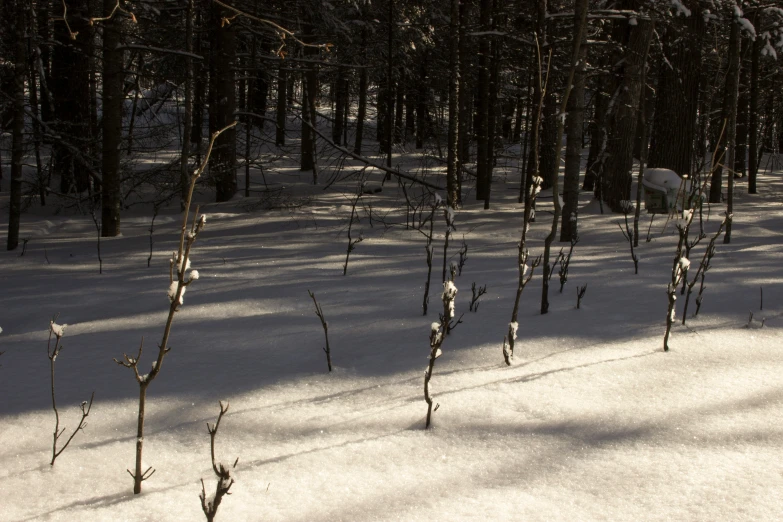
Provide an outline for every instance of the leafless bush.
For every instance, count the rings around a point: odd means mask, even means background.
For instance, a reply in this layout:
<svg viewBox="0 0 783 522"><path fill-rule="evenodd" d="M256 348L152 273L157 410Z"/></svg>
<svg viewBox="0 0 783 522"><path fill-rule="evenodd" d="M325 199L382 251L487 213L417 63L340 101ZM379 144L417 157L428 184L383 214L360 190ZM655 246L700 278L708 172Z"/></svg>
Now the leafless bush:
<svg viewBox="0 0 783 522"><path fill-rule="evenodd" d="M478 287L474 281L471 288L472 292L472 296L471 301L469 305L469 310L476 313L480 305L479 298L485 294L487 290L487 286Z"/></svg>
<svg viewBox="0 0 783 522"><path fill-rule="evenodd" d="M94 390L88 403L86 400L81 403L82 416L76 428L58 451L57 447L58 441L65 432L65 426L60 430L60 420L59 413L56 402L55 385L55 363L58 356L63 348L61 341L67 324L62 325L55 323L56 317L50 322L49 337L47 348L47 354L50 361L50 375L52 406L55 414L55 425L53 434L52 453L52 458L49 464L53 466L57 457L65 450L78 432L83 430L87 426L86 419L90 413L94 397ZM51 342L53 335L55 339L55 345L51 346Z"/></svg>
<svg viewBox="0 0 783 522"><path fill-rule="evenodd" d="M425 429L430 427L432 412L438 409L439 405L435 405L433 410L433 399L431 395L430 383L436 359L442 355L441 346L448 332L454 329L461 321L461 317L454 323L455 311L454 303L458 289L451 280L443 283L444 288L441 298L443 305L443 313L439 315L439 322L435 322L431 323L429 364L425 371L424 390L424 398L428 406Z"/></svg>
<svg viewBox="0 0 783 522"><path fill-rule="evenodd" d="M332 369L332 366L328 336L328 324L325 318L320 305L318 303L315 296L312 292L308 290L308 294L312 299L314 303L316 311L315 312L321 322L324 331L325 339L325 347L322 348L325 353L327 359L328 369L331 373Z"/></svg>
<svg viewBox="0 0 783 522"><path fill-rule="evenodd" d="M220 401L220 413L214 426L207 425L210 436L211 461L213 470L217 478L217 481L214 495L207 498L204 481L201 478L202 490L199 496L203 512L206 516L208 522L213 522L215 518L217 511L225 495L230 495L230 489L235 481L231 476L231 470L236 467L238 461L238 457L235 461L231 469L215 460L215 441L219 426L224 414L229 410L229 403L224 404Z"/></svg>

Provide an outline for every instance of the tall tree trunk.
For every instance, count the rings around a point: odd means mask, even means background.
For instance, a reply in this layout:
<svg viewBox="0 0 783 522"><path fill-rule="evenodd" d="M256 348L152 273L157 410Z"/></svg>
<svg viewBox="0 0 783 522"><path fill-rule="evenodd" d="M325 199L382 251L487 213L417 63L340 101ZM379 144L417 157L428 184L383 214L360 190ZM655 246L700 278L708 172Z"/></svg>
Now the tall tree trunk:
<svg viewBox="0 0 783 522"><path fill-rule="evenodd" d="M694 15L676 20L670 29L664 42L663 50L665 59L661 59L649 156L649 167L669 168L680 175L692 173L694 158L694 144L696 140L697 122L702 63L702 43L706 32L704 17L699 15L699 0L690 0L686 3Z"/></svg>
<svg viewBox="0 0 783 522"><path fill-rule="evenodd" d="M333 115L334 119L332 129L332 139L337 145L341 145L343 132L343 126L344 114L347 109L345 105L345 98L344 91L346 87L345 82L345 77L347 73L344 67L338 67L337 72L337 77L335 83L335 112Z"/></svg>
<svg viewBox="0 0 783 522"><path fill-rule="evenodd" d="M74 189L80 193L88 189L89 179L81 163L88 161L90 128L90 102L89 69L90 30L88 22L88 2L84 0L69 3L68 20L72 34L63 22L55 24L54 38L57 44L54 48L51 86L55 107L53 117L57 120L53 126L56 131L74 146L71 149L60 142L54 142L52 149L52 169L55 175L60 176L60 192L67 193Z"/></svg>
<svg viewBox="0 0 783 522"><path fill-rule="evenodd" d="M191 56L185 56L185 63L184 108L184 123L182 147L180 162L180 210L183 211L187 195L189 179L188 165L189 161L191 142L190 144L193 110L193 62ZM194 0L188 0L185 15L185 50L190 53L193 51L193 30Z"/></svg>
<svg viewBox="0 0 783 522"><path fill-rule="evenodd" d="M759 149L758 141L759 123L758 104L759 106L759 62L761 47L761 39L757 37L753 44L751 52L750 90L749 109L749 131L748 146L749 150L748 167L748 194L757 194L757 176L759 164L759 159L758 155Z"/></svg>
<svg viewBox="0 0 783 522"><path fill-rule="evenodd" d="M739 78L737 108L736 139L734 161L731 166L738 177L743 177L747 175L746 161L747 155L747 145L749 118L749 103L750 89L749 82L750 70L750 56L753 43L747 39L742 39L741 42L739 66Z"/></svg>
<svg viewBox="0 0 783 522"><path fill-rule="evenodd" d="M728 53L729 53L729 65L726 82L727 86L727 95L724 101L727 105L723 108L727 114L727 142L728 154L726 165L734 165L736 158L736 148L737 110L740 68L740 30L739 23L734 21L731 25ZM727 173L728 180L727 195L727 206L726 211L728 215L732 215L734 211L733 205L734 199L734 185L735 175L730 169ZM730 243L732 238L732 218L727 220L723 241L726 244Z"/></svg>
<svg viewBox="0 0 783 522"><path fill-rule="evenodd" d="M485 34L480 35L477 95L478 104L475 125L477 142L476 189L476 199L482 201L486 199L491 175L491 166L489 162L489 127L491 59L491 43L489 33L491 29L492 9L492 0L480 0L480 31Z"/></svg>
<svg viewBox="0 0 783 522"><path fill-rule="evenodd" d="M118 48L121 42L122 23L115 12L116 0L103 0L103 12L105 17L111 17L103 23L103 58L102 155L102 190L101 235L105 237L117 236L120 232L120 149L122 138L122 125L124 93L123 88L124 75L123 64L123 53Z"/></svg>
<svg viewBox="0 0 783 522"><path fill-rule="evenodd" d="M428 70L427 55L425 50L419 69L419 77L417 97L417 104L416 141L415 148L419 149L423 148L427 129L427 98L429 87L427 81L427 74Z"/></svg>
<svg viewBox="0 0 783 522"><path fill-rule="evenodd" d="M406 79L405 68L399 68L399 82L396 89L396 108L394 124L394 143L404 143L404 134L403 119L405 104Z"/></svg>
<svg viewBox="0 0 783 522"><path fill-rule="evenodd" d="M652 21L640 19L631 31L628 51L624 65L623 78L615 103L615 109L610 116L609 129L608 156L602 182L603 197L613 211L618 212L623 210L622 201L631 200L630 190L632 178L633 151L638 120L639 101L642 93L641 77L646 61L653 28Z"/></svg>
<svg viewBox="0 0 783 522"><path fill-rule="evenodd" d="M450 0L450 31L449 68L450 72L449 87L449 105L447 175L447 202L452 208L456 208L459 200L459 185L458 181L459 167L459 135L458 131L459 123L459 21L459 8L460 0Z"/></svg>
<svg viewBox="0 0 783 522"><path fill-rule="evenodd" d="M724 90L722 114L722 119L725 124L724 135L720 141L716 158L721 165L733 166L734 162L733 153L735 144L736 118L736 111L739 77L739 60L740 36L738 24L734 20L730 24L730 32L728 48L728 65ZM713 172L711 182L709 199L710 203L720 203L722 188L722 167L713 165ZM731 207L733 202L733 174L728 172L729 186L728 197ZM729 221L724 237L730 237L731 224Z"/></svg>
<svg viewBox="0 0 783 522"><path fill-rule="evenodd" d="M210 134L223 128L233 121L236 108L236 92L234 78L234 72L236 68L236 36L234 25L221 23L222 19L230 15L228 11L216 4L210 4L210 64L209 87L209 124ZM216 185L216 202L229 201L237 192L236 153L236 128L232 127L220 135L215 142L209 161L210 174Z"/></svg>
<svg viewBox="0 0 783 522"><path fill-rule="evenodd" d="M276 146L285 146L286 121L287 105L287 92L288 78L286 65L282 59L278 67L277 90L276 121L276 138L275 142Z"/></svg>
<svg viewBox="0 0 783 522"><path fill-rule="evenodd" d="M51 35L49 24L51 8L50 0L39 0L37 3L37 30L39 43L41 71L39 71L41 88L40 100L41 104L41 120L47 123L51 121L53 112L51 96L49 94L49 86L51 86L50 51L50 47L49 42Z"/></svg>
<svg viewBox="0 0 783 522"><path fill-rule="evenodd" d="M367 67L362 67L359 71L359 82L358 93L359 97L357 118L356 123L356 131L354 149L354 153L361 155L364 126L364 121L366 117L367 98L368 78Z"/></svg>
<svg viewBox="0 0 783 522"><path fill-rule="evenodd" d="M536 0L536 25L535 32L538 62L533 64L538 70L537 78L533 82L533 97L532 101L534 109L531 125L531 132L533 137L528 155L527 168L523 184L525 196L525 212L529 214L528 222L535 222L535 198L529 197L534 176L539 176L540 168L540 133L543 108L544 82L548 81L548 72L545 79L545 69L548 65L544 57L548 54L548 50L546 31L547 0Z"/></svg>
<svg viewBox="0 0 783 522"><path fill-rule="evenodd" d="M7 240L7 250L13 250L18 247L21 216L21 210L24 145L24 81L26 73L25 10L25 2L21 0L15 0L13 5L14 9L14 41L13 45L14 61L14 70L12 118L11 184L10 191L9 220Z"/></svg>
<svg viewBox="0 0 783 522"><path fill-rule="evenodd" d="M580 16L574 18L574 28L572 40L572 50L569 71L559 109L558 114L565 115L568 101L570 97L572 89L583 38L586 29L588 0L576 0L575 12L579 12ZM554 207L554 213L550 231L545 240L543 258L543 278L541 308L541 314L548 313L549 306L548 295L550 274L553 268L550 263L551 246L556 237L561 211L561 206L559 200L559 176L556 170L552 180L552 187ZM562 140L566 118L559 118L556 134L555 149L555 163L559 166L562 149Z"/></svg>
<svg viewBox="0 0 783 522"><path fill-rule="evenodd" d="M459 44L458 52L459 58L459 88L458 97L459 111L458 120L459 166L470 161L470 137L469 128L471 119L470 114L470 105L471 97L470 80L471 62L469 52L469 40L466 35L472 2L465 0L461 0L460 5L459 36L458 34ZM458 194L460 204L461 202L461 185ZM463 179L460 174L459 179Z"/></svg>
<svg viewBox="0 0 783 522"><path fill-rule="evenodd" d="M581 167L581 157L583 137L585 77L585 69L587 54L587 47L582 44L574 76L572 91L568 101L565 125L566 141L565 163L563 189L563 210L560 240L570 242L578 237L578 212L579 182ZM575 19L581 20L581 3L576 1Z"/></svg>
<svg viewBox="0 0 783 522"><path fill-rule="evenodd" d="M389 4L388 11L388 31L387 64L385 106L386 111L385 118L385 126L386 164L390 169L392 165L393 120L394 110L394 82L393 73L394 29L394 25L395 5L394 0L388 0ZM386 180L390 179L390 174L387 172Z"/></svg>

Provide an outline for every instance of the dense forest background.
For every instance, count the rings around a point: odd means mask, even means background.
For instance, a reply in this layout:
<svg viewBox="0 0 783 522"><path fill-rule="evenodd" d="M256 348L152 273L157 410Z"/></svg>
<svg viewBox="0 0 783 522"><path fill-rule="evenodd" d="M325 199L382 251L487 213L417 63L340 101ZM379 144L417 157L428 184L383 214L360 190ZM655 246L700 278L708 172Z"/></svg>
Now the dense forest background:
<svg viewBox="0 0 783 522"><path fill-rule="evenodd" d="M120 234L122 209L143 200L156 206L183 199L188 175L203 158L210 134L238 121L217 139L201 188L210 187L217 201L228 201L240 190L251 193L250 168L261 171L274 150L295 160L303 171L313 171L313 183L325 183L339 156L348 155L416 182L418 174L395 171L394 155L421 149L442 162L447 201L455 207L467 196L489 204L493 169L509 144L519 143L520 204L536 180L563 193L560 241L570 241L576 232L578 191L591 191L616 212L631 195L633 158L698 179L709 176L709 201L731 200L728 184L741 177L753 194L763 152L777 153L783 140L778 52L783 48L783 11L778 2L721 0L643 1L452 0L448 2L308 0L263 2L76 0L2 0L0 7L0 105L3 164L0 188L11 191L7 249L18 247L20 215L26 206L46 203L48 194L57 193L93 215L103 237ZM584 147L589 147L585 176L580 182L580 158ZM558 178L562 142L565 146L562 182Z"/></svg>

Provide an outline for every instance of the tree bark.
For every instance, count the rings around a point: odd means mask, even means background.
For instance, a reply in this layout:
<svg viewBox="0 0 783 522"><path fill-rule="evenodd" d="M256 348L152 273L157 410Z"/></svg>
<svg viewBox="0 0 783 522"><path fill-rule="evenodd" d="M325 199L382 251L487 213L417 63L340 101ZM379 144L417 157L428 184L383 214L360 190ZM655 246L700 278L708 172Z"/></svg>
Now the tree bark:
<svg viewBox="0 0 783 522"><path fill-rule="evenodd" d="M629 47L624 66L623 79L615 100L615 107L610 116L609 127L608 156L602 182L603 197L613 211L620 213L623 209L622 201L631 200L630 190L632 178L633 151L638 120L639 101L642 93L641 77L646 61L653 28L653 22L641 18L631 31Z"/></svg>
<svg viewBox="0 0 783 522"><path fill-rule="evenodd" d="M450 33L449 68L450 72L449 89L449 110L447 166L447 202L452 208L456 208L459 200L459 185L458 181L459 163L459 135L458 131L459 125L459 26L460 22L459 17L460 0L450 0Z"/></svg>
<svg viewBox="0 0 783 522"><path fill-rule="evenodd" d="M14 59L14 72L12 118L11 184L10 191L9 220L7 240L7 250L14 250L18 247L21 216L22 176L24 149L24 81L26 70L25 13L25 2L21 0L14 0L14 43L13 47Z"/></svg>
<svg viewBox="0 0 783 522"><path fill-rule="evenodd" d="M585 77L585 69L587 54L587 47L582 44L574 76L572 91L567 104L567 112L565 124L566 140L565 163L563 189L563 208L560 241L570 242L578 237L578 212L579 182L581 167L581 157L583 137ZM575 20L581 20L581 3L576 1Z"/></svg>
<svg viewBox="0 0 783 522"><path fill-rule="evenodd" d="M101 236L106 237L118 236L120 232L120 209L121 205L120 184L120 148L122 140L122 126L124 93L123 88L124 75L123 66L123 52L117 49L121 42L122 22L114 12L116 0L103 0L103 15L111 18L103 22L103 106L102 131L103 135L102 150L102 189Z"/></svg>
<svg viewBox="0 0 783 522"><path fill-rule="evenodd" d="M649 167L670 168L681 176L692 172L696 137L702 62L702 42L706 31L704 17L699 14L699 0L688 0L687 5L692 12L691 16L678 18L668 30L663 48L665 59L661 60L649 156Z"/></svg>
<svg viewBox="0 0 783 522"><path fill-rule="evenodd" d="M480 0L480 31L486 34L480 36L479 52L477 96L477 111L475 123L475 129L477 141L476 190L476 199L480 201L486 200L488 196L489 180L491 176L491 165L489 161L489 133L493 131L489 127L491 59L491 40L488 34L491 29L492 11L492 0Z"/></svg>
<svg viewBox="0 0 783 522"><path fill-rule="evenodd" d="M355 154L361 155L364 126L364 121L366 117L367 98L368 78L367 68L362 67L359 72L359 80L358 93L359 97L357 118L356 123L356 131L354 149Z"/></svg>
<svg viewBox="0 0 783 522"><path fill-rule="evenodd" d="M277 90L276 121L276 138L275 142L276 146L285 146L286 121L287 105L287 71L285 63L281 60L278 67Z"/></svg>
<svg viewBox="0 0 783 522"><path fill-rule="evenodd" d="M722 190L722 177L723 165L733 166L734 162L732 155L734 148L736 127L735 123L739 76L739 57L740 37L738 24L733 19L730 25L730 32L728 48L728 65L723 99L722 120L726 122L724 134L718 145L718 150L715 156L720 165L712 165L713 171L711 182L709 198L710 203L720 203ZM733 175L730 171L728 175L729 183L729 198L732 198L733 180ZM726 237L730 238L731 222L728 222L724 238L725 243ZM728 153L728 157L723 157Z"/></svg>
<svg viewBox="0 0 783 522"><path fill-rule="evenodd" d="M233 24L222 24L222 18L232 15L218 4L210 4L210 64L209 87L209 128L211 134L225 127L234 120L234 113L236 109L236 92L234 78L234 72L236 68L236 33ZM236 128L232 127L221 134L215 142L209 161L210 175L215 184L217 202L229 201L237 192L236 153Z"/></svg>
<svg viewBox="0 0 783 522"><path fill-rule="evenodd" d="M749 129L748 146L749 150L748 165L748 194L757 194L757 176L759 164L759 159L758 155L759 149L758 141L759 123L758 104L759 106L759 63L761 47L761 39L757 37L753 44L751 52L750 90L749 109Z"/></svg>

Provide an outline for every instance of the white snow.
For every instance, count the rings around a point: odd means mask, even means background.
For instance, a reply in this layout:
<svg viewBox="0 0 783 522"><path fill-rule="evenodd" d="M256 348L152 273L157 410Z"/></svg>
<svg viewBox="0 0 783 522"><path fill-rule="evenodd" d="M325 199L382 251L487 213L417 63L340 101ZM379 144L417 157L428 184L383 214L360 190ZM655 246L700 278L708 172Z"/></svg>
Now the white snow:
<svg viewBox="0 0 783 522"><path fill-rule="evenodd" d="M516 167L499 165L489 212L468 197L460 213L460 231L465 232L472 256L454 288L476 281L491 287L493 295L451 332L432 379L438 391L432 429L424 431L423 373L429 335L443 305L431 291L429 316L422 316L421 304L426 273L422 235L403 226L363 228L369 241L351 255L348 276L342 277L347 213L335 211L344 194L311 186L308 173L267 171L270 183L285 181L296 194L315 195L308 205L277 210L246 210L247 199L201 206L217 214L192 248L205 275L189 292L189 305L176 313L164 365L147 392L143 461L156 470L136 497L126 468L133 470L139 388L131 372L110 359L136 355L143 336L142 368L151 368L169 308L159 293L170 275L167 254L176 248L181 217L176 203L157 217L153 263L147 268L149 215L123 213L123 237L102 243L103 275L98 275L93 222L87 217L35 208L22 216L22 238L42 229L24 253L0 251L0 454L0 520L102 521L121 520L204 521L198 496L203 476L209 491L214 485L206 423L216 422L219 398L232 401L216 440L216 459L228 463L240 458L232 494L221 503L217 521L361 521L744 520L778 520L783 506L783 360L780 349L783 324L783 205L783 177L779 171L759 173L760 196L748 196L740 180L735 197L733 238L714 256L699 316L692 295L686 325L673 324L669 353L662 353L669 283L678 237L674 225L656 217L649 242L637 247L647 264L636 275L613 216L601 214L588 193L579 198L580 241L574 252L564 293L550 290L550 313L540 316L541 274L539 270L521 297L513 367L503 363L501 334L508 331L516 288L521 217ZM80 413L79 403L96 390L89 422L53 466L49 465L53 424L46 345L48 320L56 314L69 325L68 347L57 362L57 406L71 428ZM526 244L535 259L551 224L552 200L542 200ZM324 297L334 371L326 372L321 325L314 317L307 288ZM405 224L399 188L390 183L373 202L373 215L395 207L389 218ZM705 234L714 235L726 206L705 207ZM749 309L766 322L764 328L747 327ZM590 286L577 311L574 287ZM701 259L707 240L692 248L690 259ZM465 295L456 294L456 311L468 311ZM681 318L685 299L678 294L676 315ZM357 183L349 181L340 190L352 194ZM7 229L7 213L0 215L0 229ZM763 312L759 310L759 287L763 287ZM440 269L432 271L435 290ZM690 232L698 231L698 212Z"/></svg>
<svg viewBox="0 0 783 522"><path fill-rule="evenodd" d="M52 333L57 337L62 337L64 334L65 328L69 325L65 324L61 324L63 325L58 324L53 321L50 321L50 328Z"/></svg>
<svg viewBox="0 0 783 522"><path fill-rule="evenodd" d="M691 16L691 10L686 7L680 0L671 0L672 7L676 10L676 15L682 15L686 17Z"/></svg>

